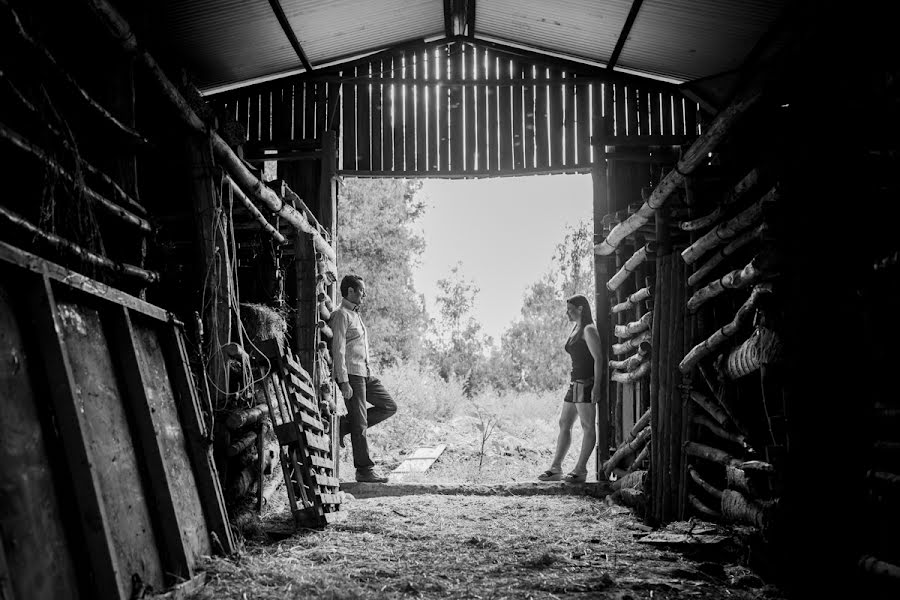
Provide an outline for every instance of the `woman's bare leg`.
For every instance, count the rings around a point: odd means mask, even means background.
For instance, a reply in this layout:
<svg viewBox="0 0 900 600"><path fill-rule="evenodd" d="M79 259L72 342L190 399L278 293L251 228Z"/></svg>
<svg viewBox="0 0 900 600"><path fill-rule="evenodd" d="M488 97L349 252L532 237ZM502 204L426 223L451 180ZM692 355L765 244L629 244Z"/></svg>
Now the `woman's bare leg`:
<svg viewBox="0 0 900 600"><path fill-rule="evenodd" d="M583 432L583 436L580 453L573 472L580 474L587 472L587 463L594 450L596 442L596 404L592 403L577 403L575 405Z"/></svg>
<svg viewBox="0 0 900 600"><path fill-rule="evenodd" d="M559 423L559 431L556 450L550 469L553 472L562 472L562 463L568 451L571 444L571 431L578 414L575 404L568 402L563 402Z"/></svg>

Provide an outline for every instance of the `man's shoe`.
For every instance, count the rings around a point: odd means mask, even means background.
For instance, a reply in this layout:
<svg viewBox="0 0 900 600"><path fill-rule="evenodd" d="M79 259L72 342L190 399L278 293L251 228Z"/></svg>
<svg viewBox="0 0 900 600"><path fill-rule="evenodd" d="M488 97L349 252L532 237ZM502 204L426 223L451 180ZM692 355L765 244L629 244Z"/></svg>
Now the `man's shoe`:
<svg viewBox="0 0 900 600"><path fill-rule="evenodd" d="M388 483L388 477L380 472L373 469L368 469L364 470L356 470L356 482L377 483Z"/></svg>

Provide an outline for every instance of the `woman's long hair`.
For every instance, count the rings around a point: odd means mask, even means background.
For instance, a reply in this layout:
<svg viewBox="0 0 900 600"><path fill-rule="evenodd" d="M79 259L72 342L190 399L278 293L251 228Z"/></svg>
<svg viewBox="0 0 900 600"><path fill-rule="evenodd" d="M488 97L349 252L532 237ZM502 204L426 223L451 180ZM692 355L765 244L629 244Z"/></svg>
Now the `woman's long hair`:
<svg viewBox="0 0 900 600"><path fill-rule="evenodd" d="M581 318L579 326L582 328L589 324L593 323L591 308L587 298L583 295L577 294L579 295L574 295L567 299L566 302L577 307L581 307Z"/></svg>

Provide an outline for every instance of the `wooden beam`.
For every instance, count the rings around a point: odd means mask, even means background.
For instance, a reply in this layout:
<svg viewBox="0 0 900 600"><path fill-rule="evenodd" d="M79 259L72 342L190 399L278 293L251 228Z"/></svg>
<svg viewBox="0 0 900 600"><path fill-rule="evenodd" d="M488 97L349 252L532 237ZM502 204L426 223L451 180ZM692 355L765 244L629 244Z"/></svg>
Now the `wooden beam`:
<svg viewBox="0 0 900 600"><path fill-rule="evenodd" d="M633 0L631 8L619 36L606 68L612 72L617 63L622 50L643 2L643 0Z"/></svg>
<svg viewBox="0 0 900 600"><path fill-rule="evenodd" d="M309 72L313 70L312 66L309 61L297 38L295 33L286 16L279 0L268 0L284 32L306 71Z"/></svg>
<svg viewBox="0 0 900 600"><path fill-rule="evenodd" d="M466 13L466 29L465 33L467 37L474 38L475 33L476 13L476 0L467 0Z"/></svg>

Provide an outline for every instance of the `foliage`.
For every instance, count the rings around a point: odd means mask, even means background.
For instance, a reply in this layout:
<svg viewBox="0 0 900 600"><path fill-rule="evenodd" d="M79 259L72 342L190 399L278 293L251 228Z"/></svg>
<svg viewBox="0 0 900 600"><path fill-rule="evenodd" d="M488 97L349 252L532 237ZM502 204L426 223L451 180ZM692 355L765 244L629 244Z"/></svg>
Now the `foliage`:
<svg viewBox="0 0 900 600"><path fill-rule="evenodd" d="M464 381L464 390L469 398L484 387L487 370L487 364L484 351L492 346L492 338L481 333L481 324L471 315L479 289L472 281L466 280L460 272L462 264L456 264L446 278L437 281L439 292L436 300L440 318L431 321L432 335L427 344L429 361L444 379L457 378Z"/></svg>
<svg viewBox="0 0 900 600"><path fill-rule="evenodd" d="M426 316L423 298L414 290L413 269L425 248L425 240L410 227L424 212L424 203L416 196L422 185L418 180L391 179L358 179L348 178L343 181L339 197L338 222L338 253L343 275L356 273L367 281L367 297L362 309L368 330L372 355L378 369L406 360L417 361L421 356Z"/></svg>

